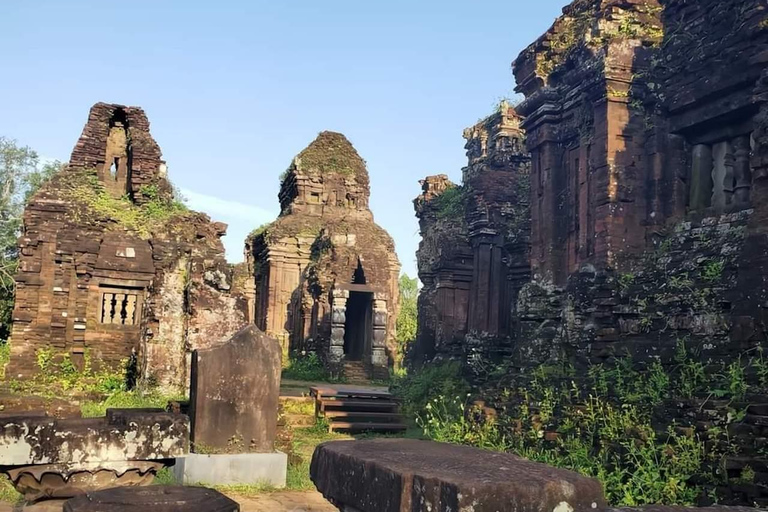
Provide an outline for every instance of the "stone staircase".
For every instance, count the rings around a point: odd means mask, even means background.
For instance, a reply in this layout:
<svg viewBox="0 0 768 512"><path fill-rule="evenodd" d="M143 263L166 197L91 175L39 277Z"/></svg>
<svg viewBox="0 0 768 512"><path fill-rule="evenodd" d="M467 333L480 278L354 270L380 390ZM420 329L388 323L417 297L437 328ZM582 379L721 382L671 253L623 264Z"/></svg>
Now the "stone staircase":
<svg viewBox="0 0 768 512"><path fill-rule="evenodd" d="M374 391L345 386L311 387L311 394L315 399L316 412L318 417L323 417L328 421L329 431L394 433L406 431L407 427L403 422L402 417L399 412L399 401L390 393L382 391Z"/></svg>
<svg viewBox="0 0 768 512"><path fill-rule="evenodd" d="M359 384L365 384L370 382L370 374L366 365L361 361L344 361L343 371L344 377L348 383Z"/></svg>

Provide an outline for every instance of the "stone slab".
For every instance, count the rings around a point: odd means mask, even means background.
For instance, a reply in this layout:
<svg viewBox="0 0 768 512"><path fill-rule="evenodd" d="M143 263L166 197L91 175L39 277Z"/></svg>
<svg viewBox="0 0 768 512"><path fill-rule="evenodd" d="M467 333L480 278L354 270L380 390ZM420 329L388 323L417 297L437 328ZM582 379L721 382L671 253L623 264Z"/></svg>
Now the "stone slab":
<svg viewBox="0 0 768 512"><path fill-rule="evenodd" d="M265 484L280 488L284 487L286 483L287 467L287 454L280 452L271 453L225 454L190 454L186 457L177 459L176 463L173 469L177 482L187 485L194 485L199 484L208 485Z"/></svg>
<svg viewBox="0 0 768 512"><path fill-rule="evenodd" d="M92 493L68 500L64 506L63 512L226 512L240 512L239 504L215 490L201 487L166 486L151 486L149 487L124 487L105 490Z"/></svg>
<svg viewBox="0 0 768 512"><path fill-rule="evenodd" d="M189 420L187 416L163 412L159 410L110 410L105 418L69 419L59 419L47 417L21 416L4 418L0 424L0 466L21 466L42 464L99 463L114 461L170 459L185 455L189 450Z"/></svg>
<svg viewBox="0 0 768 512"><path fill-rule="evenodd" d="M192 419L192 442L195 452L220 453L273 452L276 434L281 370L281 348L277 341L251 325L239 331L225 344L211 349L194 351L192 361L190 411Z"/></svg>
<svg viewBox="0 0 768 512"><path fill-rule="evenodd" d="M409 439L376 439L372 440L326 442L317 447L312 458L310 475L318 490L330 501L341 508L347 507L362 512L410 512L418 510L441 512L468 510L475 512L583 512L606 509L607 505L600 482L572 472L529 461L511 454L486 451L469 447Z"/></svg>

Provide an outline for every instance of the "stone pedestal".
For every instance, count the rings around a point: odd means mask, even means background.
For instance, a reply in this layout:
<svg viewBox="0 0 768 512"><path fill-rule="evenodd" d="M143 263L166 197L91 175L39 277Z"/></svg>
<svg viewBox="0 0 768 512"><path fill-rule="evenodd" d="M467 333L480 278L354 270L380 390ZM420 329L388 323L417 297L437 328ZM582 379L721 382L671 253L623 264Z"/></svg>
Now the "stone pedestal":
<svg viewBox="0 0 768 512"><path fill-rule="evenodd" d="M270 453L222 454L191 454L184 458L178 458L173 470L177 482L184 485L227 485L250 484L264 484L279 488L285 487L287 471L287 454L280 452Z"/></svg>
<svg viewBox="0 0 768 512"><path fill-rule="evenodd" d="M16 490L23 495L28 502L51 498L69 498L90 492L122 486L143 486L151 484L157 472L165 466L164 462L141 461L117 461L111 462L78 464L74 463L25 466L8 470L7 473Z"/></svg>
<svg viewBox="0 0 768 512"><path fill-rule="evenodd" d="M277 487L285 486L287 456L274 451L274 443L276 435L281 368L281 348L277 341L252 325L241 330L222 346L202 351L195 351L193 355L191 395L192 453L189 457L178 460L175 473L180 483L216 485L267 483Z"/></svg>
<svg viewBox="0 0 768 512"><path fill-rule="evenodd" d="M168 413L159 409L110 409L104 418L91 418L59 419L42 416L4 416L0 424L0 465L16 488L29 502L41 499L71 497L95 490L121 486L138 486L150 484L158 470L165 466L167 461L187 454L189 447L189 418L184 415Z"/></svg>

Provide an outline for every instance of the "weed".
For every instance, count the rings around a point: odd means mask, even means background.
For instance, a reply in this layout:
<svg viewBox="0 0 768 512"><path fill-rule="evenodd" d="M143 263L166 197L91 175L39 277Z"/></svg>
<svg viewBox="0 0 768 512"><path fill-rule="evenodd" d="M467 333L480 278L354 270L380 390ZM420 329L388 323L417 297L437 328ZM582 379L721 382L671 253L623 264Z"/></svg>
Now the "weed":
<svg viewBox="0 0 768 512"><path fill-rule="evenodd" d="M394 381L391 389L393 393L402 399L404 412L409 416L413 417L425 410L426 406L435 398L441 396L465 396L469 390L469 383L461 376L461 366L456 362L449 361L428 365L419 371Z"/></svg>
<svg viewBox="0 0 768 512"><path fill-rule="evenodd" d="M297 354L291 355L287 367L283 369L282 376L284 379L288 379L304 381L314 381L329 382L334 380L316 353L311 352L305 355Z"/></svg>
<svg viewBox="0 0 768 512"><path fill-rule="evenodd" d="M715 283L721 280L723 273L725 265L724 261L720 260L710 260L705 263L701 271L701 276L703 280L709 283Z"/></svg>
<svg viewBox="0 0 768 512"><path fill-rule="evenodd" d="M733 361L727 366L725 374L727 380L726 384L729 395L736 400L742 400L748 391L749 387L746 380L745 371L741 363L740 357L737 361Z"/></svg>
<svg viewBox="0 0 768 512"><path fill-rule="evenodd" d="M689 360L683 363L679 372L679 378L677 384L677 388L680 395L684 398L693 398L703 387L707 379L704 366L700 361Z"/></svg>
<svg viewBox="0 0 768 512"><path fill-rule="evenodd" d="M624 273L619 276L617 280L620 288L622 291L626 291L635 282L636 278L635 274L631 273Z"/></svg>

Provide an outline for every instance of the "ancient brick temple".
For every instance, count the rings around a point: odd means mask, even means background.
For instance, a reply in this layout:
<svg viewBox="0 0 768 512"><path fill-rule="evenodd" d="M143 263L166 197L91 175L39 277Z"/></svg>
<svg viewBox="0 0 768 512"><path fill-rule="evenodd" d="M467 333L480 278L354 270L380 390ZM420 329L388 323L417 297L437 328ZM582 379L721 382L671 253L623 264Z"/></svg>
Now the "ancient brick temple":
<svg viewBox="0 0 768 512"><path fill-rule="evenodd" d="M101 103L93 106L82 134L73 151L69 165L50 180L30 201L23 216L23 233L20 239L20 260L8 376L29 376L37 371L36 354L42 350L69 357L77 364L114 367L134 357L141 376L169 388L183 388L188 382L187 358L191 351L226 340L245 323L245 299L233 293L221 238L226 232L226 224L211 222L206 215L189 211L175 203L160 149L150 134L148 118L140 108Z"/></svg>
<svg viewBox="0 0 768 512"><path fill-rule="evenodd" d="M572 365L580 376L591 366L628 356L637 365L658 361L670 374L676 364L676 350L706 366L708 379L717 379L717 369L733 363L743 366L763 350L768 337L768 6L759 0L576 0L566 7L550 29L517 57L512 67L523 102L467 131L469 164L459 188L440 175L422 181L424 193L415 201L423 238L418 255L419 275L425 285L419 301L419 331L413 354L418 361L436 354L463 359L470 374L487 380L488 370L503 362L507 377L524 376L533 368L559 364ZM738 475L742 467L767 467L760 450L766 417L753 409L732 433L743 458L729 461L728 475ZM714 419L727 426L727 406L703 398L665 408L662 426L699 424ZM761 483L720 488L729 501L768 504L768 491ZM750 403L765 403L764 386L746 369L753 393ZM768 480L768 471L759 469L756 483ZM508 174L483 180L491 172ZM490 284L483 276L497 276Z"/></svg>
<svg viewBox="0 0 768 512"><path fill-rule="evenodd" d="M281 213L275 222L256 231L246 242L246 257L254 279L254 290L249 308L258 327L281 340L285 350L317 350L331 366L347 363L347 371L354 371L355 362L368 374L385 374L394 353L394 324L397 312L399 264L391 237L374 222L369 206L369 179L365 163L343 134L326 131L296 156L282 178L279 196Z"/></svg>
<svg viewBox="0 0 768 512"><path fill-rule="evenodd" d="M473 335L506 336L511 334L514 304L521 288L530 279L529 246L530 229L529 202L530 159L524 147L524 136L520 128L520 116L504 101L497 112L465 131L468 164L463 170L463 188L452 184L445 175L431 176L422 181L423 193L415 201L422 239L417 256L419 277L423 284L419 299L418 341L413 355L418 358L429 357L455 343L462 343L468 332Z"/></svg>
<svg viewBox="0 0 768 512"><path fill-rule="evenodd" d="M718 312L731 326L722 332L724 344L747 324L750 343L762 339L763 265L763 179L765 172L765 75L768 34L765 6L756 0L686 2L682 0L578 0L563 9L563 14L544 35L522 52L513 65L518 89L526 99L512 110L507 108L466 131L469 165L464 171L462 187L453 187L443 175L423 180L424 193L415 201L423 238L419 253L419 273L424 284L418 352L430 353L435 345L464 351L485 345L473 333L498 340L500 333L508 342L488 343L508 354L541 334L575 348L581 355L598 356L629 341L638 320L636 311L616 308L617 278L623 273L651 280L648 256L669 250L666 272L697 273L691 261L722 264L726 278L720 291L729 310ZM655 354L663 342L626 343L632 348L652 346ZM582 312L575 301L599 299ZM680 325L700 324L696 311ZM717 247L712 238L730 243L725 249ZM544 356L550 348L538 346Z"/></svg>

